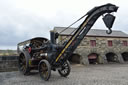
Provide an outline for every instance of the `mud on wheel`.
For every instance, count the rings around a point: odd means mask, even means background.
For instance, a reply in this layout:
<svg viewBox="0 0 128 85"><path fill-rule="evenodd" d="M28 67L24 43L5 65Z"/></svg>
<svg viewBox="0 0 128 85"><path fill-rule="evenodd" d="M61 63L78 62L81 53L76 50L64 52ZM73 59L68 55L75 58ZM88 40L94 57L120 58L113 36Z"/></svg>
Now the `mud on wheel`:
<svg viewBox="0 0 128 85"><path fill-rule="evenodd" d="M28 66L29 62L29 61L27 57L26 58L24 54L21 54L18 59L18 67L19 71L25 75L28 75L30 71L29 64Z"/></svg>
<svg viewBox="0 0 128 85"><path fill-rule="evenodd" d="M46 60L41 60L39 64L39 68L38 66L39 70L39 73L42 79L46 81L48 81L51 75L51 67L48 61Z"/></svg>
<svg viewBox="0 0 128 85"><path fill-rule="evenodd" d="M59 74L63 77L67 77L70 73L71 69L69 61L67 61L60 67L62 68L58 70Z"/></svg>

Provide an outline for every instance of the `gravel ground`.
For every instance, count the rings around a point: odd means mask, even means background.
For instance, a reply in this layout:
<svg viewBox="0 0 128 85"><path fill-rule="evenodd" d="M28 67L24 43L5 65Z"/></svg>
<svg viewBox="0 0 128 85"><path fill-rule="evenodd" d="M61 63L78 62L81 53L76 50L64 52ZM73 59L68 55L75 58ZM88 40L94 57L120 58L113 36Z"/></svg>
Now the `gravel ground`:
<svg viewBox="0 0 128 85"><path fill-rule="evenodd" d="M67 78L61 77L60 76L56 70L56 72L52 71L52 73L51 78L47 81L41 80L40 76L39 76L38 72L32 72L31 75L27 76L22 75L18 72L8 72L0 73L0 85L128 85L128 64L109 64L105 65L91 65L87 66L77 65L72 65L72 69L71 73Z"/></svg>

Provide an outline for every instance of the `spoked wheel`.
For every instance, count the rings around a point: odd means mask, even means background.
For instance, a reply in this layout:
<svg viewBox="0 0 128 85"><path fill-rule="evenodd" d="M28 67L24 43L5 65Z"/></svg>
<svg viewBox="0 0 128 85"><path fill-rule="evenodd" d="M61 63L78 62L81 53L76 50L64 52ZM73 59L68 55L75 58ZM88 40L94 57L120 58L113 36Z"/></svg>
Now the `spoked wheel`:
<svg viewBox="0 0 128 85"><path fill-rule="evenodd" d="M23 73L25 75L27 75L30 71L29 66L28 68L28 63L29 61L28 60L24 55L23 53L21 56L20 54L18 61L18 65L19 71Z"/></svg>
<svg viewBox="0 0 128 85"><path fill-rule="evenodd" d="M60 67L62 68L58 70L59 74L63 77L67 77L70 73L71 69L69 61L67 61Z"/></svg>
<svg viewBox="0 0 128 85"><path fill-rule="evenodd" d="M41 60L39 64L39 73L42 79L46 81L48 81L51 75L51 67L48 61L46 60Z"/></svg>

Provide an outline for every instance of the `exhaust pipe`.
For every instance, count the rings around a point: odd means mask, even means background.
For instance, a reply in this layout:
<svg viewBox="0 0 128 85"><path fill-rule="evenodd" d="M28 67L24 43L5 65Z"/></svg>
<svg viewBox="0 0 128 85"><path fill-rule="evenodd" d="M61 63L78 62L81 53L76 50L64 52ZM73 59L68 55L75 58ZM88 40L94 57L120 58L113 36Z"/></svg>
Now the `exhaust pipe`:
<svg viewBox="0 0 128 85"><path fill-rule="evenodd" d="M57 39L59 34L53 30L51 30L50 33L50 39L52 44L56 44L56 39Z"/></svg>

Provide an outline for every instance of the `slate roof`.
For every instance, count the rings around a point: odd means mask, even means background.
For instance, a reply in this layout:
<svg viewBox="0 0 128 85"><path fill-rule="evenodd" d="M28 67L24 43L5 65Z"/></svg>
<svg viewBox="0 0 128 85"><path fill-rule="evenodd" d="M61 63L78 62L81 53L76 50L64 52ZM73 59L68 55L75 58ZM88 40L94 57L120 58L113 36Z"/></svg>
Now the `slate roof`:
<svg viewBox="0 0 128 85"><path fill-rule="evenodd" d="M121 31L113 30L114 31L110 34L108 34L107 35L106 30L98 29L92 29L88 32L87 36L94 36L107 37L124 37L128 38L128 34L125 33ZM77 28L70 28L66 30L63 32L59 34L63 35L72 35L70 33L75 29ZM54 30L59 33L60 32L67 27L54 27Z"/></svg>

